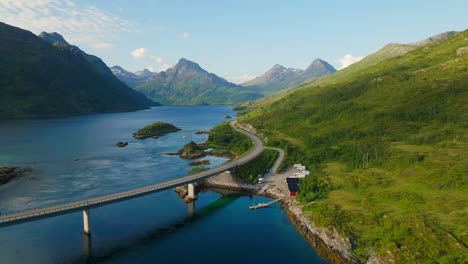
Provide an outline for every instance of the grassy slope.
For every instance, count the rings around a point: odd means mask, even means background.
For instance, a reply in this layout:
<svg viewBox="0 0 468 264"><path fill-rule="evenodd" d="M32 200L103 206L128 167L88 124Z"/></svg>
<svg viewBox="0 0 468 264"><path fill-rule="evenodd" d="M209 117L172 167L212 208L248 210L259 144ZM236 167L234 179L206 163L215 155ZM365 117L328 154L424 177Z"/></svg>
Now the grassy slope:
<svg viewBox="0 0 468 264"><path fill-rule="evenodd" d="M267 134L272 146L281 146L287 150L287 163L301 162L314 169L314 174L334 188L326 195L303 195L302 200L309 203L311 197L324 197L305 208L315 222L325 226L334 225L344 233L357 239L354 254L364 260L371 250L398 263L462 263L467 253L467 186L468 156L467 121L468 53L457 56L457 50L468 45L468 30L445 40L428 45L325 84L307 87L273 101L264 103L258 106L240 120L250 123ZM369 169L363 169L363 155L368 155ZM317 192L311 182L304 192Z"/></svg>
<svg viewBox="0 0 468 264"><path fill-rule="evenodd" d="M454 31L450 32L446 32L417 42L407 44L391 43L384 46L383 48L359 61L345 68L333 73L320 78L310 78L301 83L282 90L254 101L246 102L237 107L241 114L247 112L256 107L263 104L267 104L278 100L292 92L301 89L305 87L329 84L342 79L373 66L382 61L398 56L402 55L419 47L445 38L455 33Z"/></svg>

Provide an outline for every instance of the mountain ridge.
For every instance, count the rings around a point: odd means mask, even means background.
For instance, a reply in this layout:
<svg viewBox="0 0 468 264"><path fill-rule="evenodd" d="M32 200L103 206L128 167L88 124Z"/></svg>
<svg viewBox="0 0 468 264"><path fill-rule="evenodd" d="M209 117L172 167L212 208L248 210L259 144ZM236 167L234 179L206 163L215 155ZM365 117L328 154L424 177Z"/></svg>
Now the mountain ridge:
<svg viewBox="0 0 468 264"><path fill-rule="evenodd" d="M89 55L87 58L79 48L69 45L56 35L51 35L56 39L52 45L49 41L20 28L8 25L0 22L0 65L2 69L0 73L0 118L22 118L56 116L132 111L146 109L157 104L140 93L134 91L116 78L99 58Z"/></svg>
<svg viewBox="0 0 468 264"><path fill-rule="evenodd" d="M126 70L122 67L118 65L115 65L110 68L113 74L120 80L129 86L129 87L134 88L142 84L148 80L156 75L156 73L152 72L147 69L133 73Z"/></svg>
<svg viewBox="0 0 468 264"><path fill-rule="evenodd" d="M198 64L182 57L175 66L164 71L158 73L141 85L134 89L141 92L147 96L164 104L175 105L219 104L234 104L250 100L258 99L262 96L239 85L229 82L225 79L205 70Z"/></svg>
<svg viewBox="0 0 468 264"><path fill-rule="evenodd" d="M276 64L262 75L241 84L243 86L259 92L265 95L268 95L279 91L298 84L310 78L319 78L337 71L336 69L327 62L320 59L316 59L310 63L308 67L304 70L292 68L287 68L279 64Z"/></svg>

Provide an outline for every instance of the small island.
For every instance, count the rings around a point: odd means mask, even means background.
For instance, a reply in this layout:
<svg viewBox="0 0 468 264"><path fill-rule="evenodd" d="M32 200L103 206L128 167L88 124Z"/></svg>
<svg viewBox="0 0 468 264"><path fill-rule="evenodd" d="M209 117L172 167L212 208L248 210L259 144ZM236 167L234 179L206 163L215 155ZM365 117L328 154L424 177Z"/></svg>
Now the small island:
<svg viewBox="0 0 468 264"><path fill-rule="evenodd" d="M208 160L202 160L200 161L195 161L188 163L189 166L193 166L206 165L210 165L210 161Z"/></svg>
<svg viewBox="0 0 468 264"><path fill-rule="evenodd" d="M224 119L231 119L232 117L228 115L226 115L225 114Z"/></svg>
<svg viewBox="0 0 468 264"><path fill-rule="evenodd" d="M181 129L174 126L174 125L167 123L159 121L158 121L141 129L134 133L133 132L133 137L137 139L145 139L151 137L155 139L162 135L169 133L180 131Z"/></svg>
<svg viewBox="0 0 468 264"><path fill-rule="evenodd" d="M197 159L205 157L207 154L205 151L206 148L203 146L199 145L193 141L192 141L185 145L183 149L179 151L180 155L181 158L188 159Z"/></svg>

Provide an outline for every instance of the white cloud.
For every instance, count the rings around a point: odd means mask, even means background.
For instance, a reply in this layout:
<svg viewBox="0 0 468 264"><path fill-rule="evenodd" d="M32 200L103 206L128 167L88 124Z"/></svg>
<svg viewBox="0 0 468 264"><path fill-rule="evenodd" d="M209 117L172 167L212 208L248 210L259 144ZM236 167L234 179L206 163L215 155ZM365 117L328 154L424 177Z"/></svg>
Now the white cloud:
<svg viewBox="0 0 468 264"><path fill-rule="evenodd" d="M158 63L162 63L163 62L163 58L158 56L153 55L149 55L149 57L153 60Z"/></svg>
<svg viewBox="0 0 468 264"><path fill-rule="evenodd" d="M161 65L158 69L158 71L165 71L171 67L169 64L165 64Z"/></svg>
<svg viewBox="0 0 468 264"><path fill-rule="evenodd" d="M146 48L139 48L131 52L132 57L135 59L142 59L147 57L148 55L148 49Z"/></svg>
<svg viewBox="0 0 468 264"><path fill-rule="evenodd" d="M0 0L0 17L2 22L25 29L37 34L43 31L52 32L57 32L63 35L68 42L75 44L85 44L97 48L110 48L114 46L107 41L117 38L122 32L131 32L134 24L114 14L91 5L87 5L77 4L70 0Z"/></svg>
<svg viewBox="0 0 468 264"><path fill-rule="evenodd" d="M350 54L348 54L344 56L343 57L338 59L338 61L341 65L341 69L345 68L363 59L366 56L354 56Z"/></svg>
<svg viewBox="0 0 468 264"><path fill-rule="evenodd" d="M155 65L150 65L147 67L145 68L152 72L157 72L157 68L156 70Z"/></svg>
<svg viewBox="0 0 468 264"><path fill-rule="evenodd" d="M257 76L252 74L247 73L243 73L245 74L239 75L228 77L227 78L228 81L238 84L241 84L250 80L254 79Z"/></svg>
<svg viewBox="0 0 468 264"><path fill-rule="evenodd" d="M241 78L243 81L247 81L255 78L256 76L249 74L243 74Z"/></svg>
<svg viewBox="0 0 468 264"><path fill-rule="evenodd" d="M114 45L110 43L91 43L90 46L94 47L92 48L101 49L111 49L115 48L115 45Z"/></svg>
<svg viewBox="0 0 468 264"><path fill-rule="evenodd" d="M184 39L186 39L190 37L190 34L185 32L180 35L180 37Z"/></svg>

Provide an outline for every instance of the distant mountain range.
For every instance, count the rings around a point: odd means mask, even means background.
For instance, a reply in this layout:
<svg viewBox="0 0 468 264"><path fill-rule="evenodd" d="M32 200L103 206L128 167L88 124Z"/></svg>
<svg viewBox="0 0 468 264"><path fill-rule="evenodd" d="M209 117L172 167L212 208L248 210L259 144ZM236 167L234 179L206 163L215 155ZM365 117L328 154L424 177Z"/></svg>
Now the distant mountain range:
<svg viewBox="0 0 468 264"><path fill-rule="evenodd" d="M39 37L28 31L5 24L0 22L0 84L0 118L18 118L48 116L56 116L82 114L129 111L144 109L156 104L140 93L133 90L117 79L100 58L85 53L75 46L69 45L58 33L42 33Z"/></svg>
<svg viewBox="0 0 468 264"><path fill-rule="evenodd" d="M244 83L241 85L265 95L271 94L289 87L294 86L310 78L318 78L336 72L336 69L328 63L320 59L315 59L305 70L290 68L286 68L283 66L278 64L274 65L271 69L262 75L250 81Z"/></svg>
<svg viewBox="0 0 468 264"><path fill-rule="evenodd" d="M150 98L163 104L170 105L188 105L211 104L235 104L260 98L262 95L239 85L229 82L218 76L203 69L196 63L186 59L180 59L178 63L172 68L158 73L141 85L134 89L141 92Z"/></svg>
<svg viewBox="0 0 468 264"><path fill-rule="evenodd" d="M142 84L146 81L155 76L157 74L146 69L133 73L128 71L117 65L110 68L113 74L120 80L129 86L129 87L134 88Z"/></svg>

